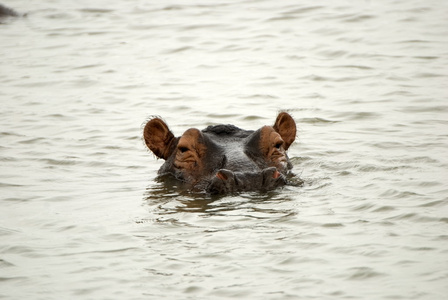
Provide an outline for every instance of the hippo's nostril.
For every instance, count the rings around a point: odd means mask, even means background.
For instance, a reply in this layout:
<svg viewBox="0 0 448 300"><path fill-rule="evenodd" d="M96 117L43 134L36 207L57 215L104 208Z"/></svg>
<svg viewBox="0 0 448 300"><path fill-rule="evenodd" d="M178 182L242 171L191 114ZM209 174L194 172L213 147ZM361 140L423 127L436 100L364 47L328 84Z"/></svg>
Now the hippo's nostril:
<svg viewBox="0 0 448 300"><path fill-rule="evenodd" d="M216 173L216 177L224 181L228 181L234 184L235 178L236 180L235 175L232 171L225 169L221 169Z"/></svg>
<svg viewBox="0 0 448 300"><path fill-rule="evenodd" d="M272 176L275 180L276 179L280 177L281 175L279 171L278 173L278 169L277 171L276 169Z"/></svg>
<svg viewBox="0 0 448 300"><path fill-rule="evenodd" d="M227 175L220 171L216 174L216 178L217 177L222 180L225 181L228 179Z"/></svg>

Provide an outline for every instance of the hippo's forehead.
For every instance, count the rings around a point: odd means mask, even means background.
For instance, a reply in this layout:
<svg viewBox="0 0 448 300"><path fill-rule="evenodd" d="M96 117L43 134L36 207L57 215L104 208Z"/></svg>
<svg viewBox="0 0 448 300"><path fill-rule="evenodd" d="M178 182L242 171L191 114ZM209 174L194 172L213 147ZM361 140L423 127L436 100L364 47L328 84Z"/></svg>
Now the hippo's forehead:
<svg viewBox="0 0 448 300"><path fill-rule="evenodd" d="M246 138L251 135L255 131L251 130L246 130L242 129L230 124L221 124L219 125L209 126L205 129L201 131L205 134L214 140L219 141L233 140L234 141L240 141Z"/></svg>
<svg viewBox="0 0 448 300"><path fill-rule="evenodd" d="M227 136L211 134L206 132L204 132L204 136L205 136L216 144L223 148L229 148L240 147L247 143L247 141L250 137L252 132L254 131L244 131L237 135Z"/></svg>
<svg viewBox="0 0 448 300"><path fill-rule="evenodd" d="M243 130L231 125L218 125L213 127L209 127L202 131L207 140L211 141L214 147L210 147L209 152L211 159L217 159L221 161L224 156L224 162L222 167L224 167L230 170L239 170L254 171L260 168L252 158L253 155L249 155L249 153L258 152L258 147L250 143L256 133L255 131L249 130ZM221 155L216 155L218 153Z"/></svg>
<svg viewBox="0 0 448 300"><path fill-rule="evenodd" d="M248 136L230 137L224 137L208 136L214 142L219 153L225 157L225 164L226 168L233 170L245 169L248 170L253 170L257 169L257 165L251 160L247 153L249 149L248 142Z"/></svg>
<svg viewBox="0 0 448 300"><path fill-rule="evenodd" d="M205 138L215 145L221 151L227 155L232 155L232 157L237 155L240 153L244 153L247 147L250 147L249 144L250 139L254 136L254 130L244 130L239 128L232 125L217 125L215 126L210 126L203 130L202 131Z"/></svg>

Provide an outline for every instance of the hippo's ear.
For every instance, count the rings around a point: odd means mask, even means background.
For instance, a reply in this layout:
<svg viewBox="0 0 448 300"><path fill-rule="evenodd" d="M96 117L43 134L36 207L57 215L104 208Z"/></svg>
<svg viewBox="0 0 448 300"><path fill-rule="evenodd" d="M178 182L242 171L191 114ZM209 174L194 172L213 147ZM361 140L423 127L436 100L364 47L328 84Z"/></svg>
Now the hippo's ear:
<svg viewBox="0 0 448 300"><path fill-rule="evenodd" d="M296 135L296 124L294 120L289 114L285 112L281 112L277 117L277 118L273 127L276 132L278 132L284 141L285 142L284 147L286 151L293 142L294 142Z"/></svg>
<svg viewBox="0 0 448 300"><path fill-rule="evenodd" d="M176 140L173 133L169 129L166 123L162 120L158 118L154 118L147 122L144 128L143 135L145 143L150 150L158 157L166 160L171 154L174 148L173 142Z"/></svg>

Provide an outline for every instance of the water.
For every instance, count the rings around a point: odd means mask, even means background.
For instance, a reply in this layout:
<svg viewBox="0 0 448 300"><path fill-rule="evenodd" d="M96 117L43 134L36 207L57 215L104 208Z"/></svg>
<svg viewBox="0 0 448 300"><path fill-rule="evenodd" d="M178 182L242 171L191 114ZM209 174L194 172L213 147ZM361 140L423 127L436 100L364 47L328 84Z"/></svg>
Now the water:
<svg viewBox="0 0 448 300"><path fill-rule="evenodd" d="M30 4L19 0L3 3L28 14L26 18L4 20L0 27L0 171L0 299L11 299L444 299L448 291L448 138L448 3L437 1L221 1L43 1ZM156 173L162 162L147 152L141 139L141 125L152 115L161 115L178 136L188 128L228 122L249 130L272 124L279 110L289 110L299 126L299 136L289 151L296 172L306 182L303 187L290 186L265 194L251 193L213 199L180 191L156 180Z"/></svg>

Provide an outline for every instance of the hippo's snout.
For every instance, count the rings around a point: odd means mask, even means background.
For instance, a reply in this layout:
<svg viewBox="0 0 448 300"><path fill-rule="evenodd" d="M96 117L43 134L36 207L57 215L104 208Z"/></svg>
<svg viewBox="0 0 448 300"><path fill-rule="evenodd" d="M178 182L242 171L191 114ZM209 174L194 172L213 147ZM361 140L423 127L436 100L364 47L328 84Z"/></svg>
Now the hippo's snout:
<svg viewBox="0 0 448 300"><path fill-rule="evenodd" d="M278 171L275 167L271 167L265 169L260 172L234 172L226 169L222 169L217 172L215 177L213 178L208 186L207 191L212 194L218 194L239 192L255 190L260 190L265 191L277 188L277 187L285 185L287 181L285 176Z"/></svg>

